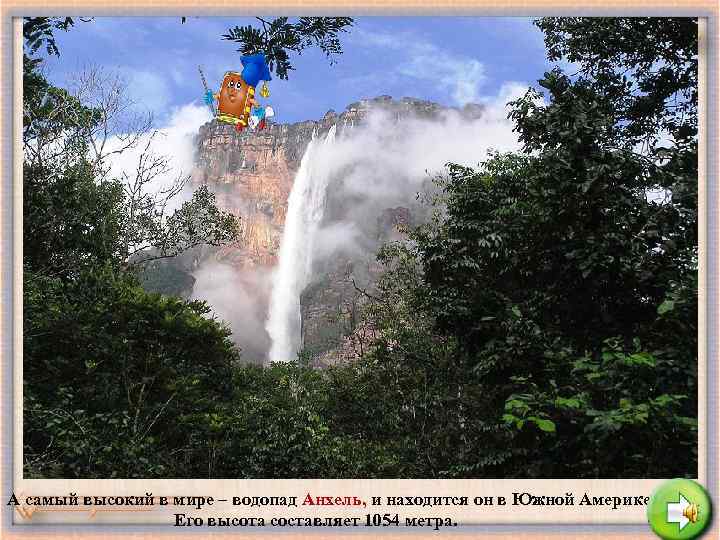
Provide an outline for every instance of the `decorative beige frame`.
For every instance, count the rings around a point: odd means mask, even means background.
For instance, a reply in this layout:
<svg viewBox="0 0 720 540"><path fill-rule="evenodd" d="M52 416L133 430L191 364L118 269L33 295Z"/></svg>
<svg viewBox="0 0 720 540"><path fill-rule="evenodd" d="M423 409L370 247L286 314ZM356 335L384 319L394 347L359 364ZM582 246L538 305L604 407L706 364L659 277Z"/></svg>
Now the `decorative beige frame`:
<svg viewBox="0 0 720 540"><path fill-rule="evenodd" d="M247 534L264 538L272 536L321 539L352 533L375 538L378 528L352 528L340 531L299 527L292 530L161 526L174 524L173 512L202 516L280 516L362 516L366 513L400 512L401 516L446 516L468 527L444 528L439 533L425 527L411 530L382 528L382 537L403 539L452 534L473 537L490 532L495 539L588 538L655 538L646 527L645 507L602 508L522 507L517 506L421 508L406 512L403 507L369 507L363 510L305 507L300 504L306 493L317 495L353 495L370 502L371 496L400 495L431 495L504 496L511 502L513 492L530 492L536 495L562 496L571 491L578 500L586 490L592 496L624 496L649 495L662 480L198 480L26 480L22 478L22 416L16 409L13 419L12 470L3 466L1 538L19 538L40 533L41 538L63 538L69 535L100 539L112 531L131 534L135 538L205 536L212 532L214 538ZM13 113L12 133L3 132L3 147L13 144L15 156L22 156L20 107L8 107L10 87L15 105L22 102L21 69L22 48L19 18L14 24L15 40L8 30L8 17L29 14L86 13L110 15L213 14L266 12L285 13L348 13L360 15L440 14L465 15L522 15L551 14L620 15L631 9L632 14L706 16L700 26L700 144L699 148L700 254L700 307L707 305L709 279L717 290L718 276L708 276L708 205L717 211L718 200L707 200L708 148L718 148L716 130L712 141L707 139L709 122L717 131L717 103L711 106L712 118L708 118L708 46L713 47L714 69L717 70L718 6L714 1L664 0L650 3L596 0L579 7L571 0L486 2L442 0L430 3L414 0L384 2L309 0L302 2L252 0L238 5L216 0L204 3L130 0L110 3L76 2L22 2L14 0L3 5L3 52L12 44L15 64L13 87L3 77L3 115ZM142 511L95 512L81 506L74 512L51 512L19 507L12 517L14 526L8 523L10 489L18 495L131 495L207 495L222 499L248 495L298 497L298 508L265 509L234 507L228 502L198 511L191 507L177 510L172 507ZM708 417L708 378L699 376L699 482L718 488L718 448L707 445L710 426L717 446L718 422L716 407ZM22 322L22 161L14 160L12 193L2 192L3 199L12 198L13 292L14 320ZM3 346L11 339L15 353L12 381L14 404L22 404L22 324L14 324L12 336L2 334ZM701 308L699 326L699 373L708 373L708 358L718 359L717 338L712 352L701 345L708 343L707 313ZM0 382L7 389L6 368L11 359L4 356ZM5 435L11 411L4 410L0 420ZM714 400L717 407L718 369L714 366ZM9 440L3 439L3 460L10 453ZM594 532L592 525L623 525ZM708 19L715 33L708 43ZM77 526L47 526L56 523L73 523ZM718 518L713 523L714 534L718 534ZM3 76L11 73L9 66L3 66ZM717 174L717 154L711 154ZM501 525L505 527L483 528L479 525ZM2 283L3 294L11 285ZM717 242L717 229L712 232ZM717 71L714 79L717 92Z"/></svg>

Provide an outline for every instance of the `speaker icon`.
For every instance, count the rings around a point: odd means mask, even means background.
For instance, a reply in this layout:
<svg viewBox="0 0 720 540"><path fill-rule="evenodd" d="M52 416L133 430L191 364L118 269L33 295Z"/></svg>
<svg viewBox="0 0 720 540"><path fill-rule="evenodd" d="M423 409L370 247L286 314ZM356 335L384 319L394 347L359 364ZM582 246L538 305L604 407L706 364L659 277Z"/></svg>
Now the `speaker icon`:
<svg viewBox="0 0 720 540"><path fill-rule="evenodd" d="M699 505L695 503L690 503L683 511L683 515L692 523L696 523L698 519Z"/></svg>
<svg viewBox="0 0 720 540"><path fill-rule="evenodd" d="M665 540L688 540L698 538L709 525L712 515L712 502L706 490L694 480L679 478L665 481L656 488L650 499L647 510L648 522L653 532L659 537Z"/></svg>
<svg viewBox="0 0 720 540"><path fill-rule="evenodd" d="M699 504L687 500L682 493L679 493L679 502L667 502L667 523L678 523L680 532L690 523L695 523L698 521L699 511Z"/></svg>

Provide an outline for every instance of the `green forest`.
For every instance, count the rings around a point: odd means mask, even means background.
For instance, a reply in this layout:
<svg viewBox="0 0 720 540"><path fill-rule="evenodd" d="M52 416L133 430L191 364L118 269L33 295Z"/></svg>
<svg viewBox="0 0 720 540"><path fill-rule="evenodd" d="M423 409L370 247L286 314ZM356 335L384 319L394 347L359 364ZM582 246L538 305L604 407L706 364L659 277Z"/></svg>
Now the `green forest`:
<svg viewBox="0 0 720 540"><path fill-rule="evenodd" d="M23 438L25 478L658 478L697 476L698 238L698 20L686 18L539 18L533 22L543 32L548 59L565 67L538 74L536 86L511 104L510 116L523 148L515 153L496 153L473 169L449 163L426 202L431 219L406 231L409 241L386 244L377 255L385 273L360 316L380 331L359 360L318 370L300 360L263 366L246 363L227 326L211 316L207 303L149 292L141 285L140 270L155 259L176 256L198 245L220 246L237 238L239 220L217 208L213 194L203 187L173 213L165 216L139 183L133 190L111 173L98 140L124 103L112 91L85 101L51 83L42 69L48 55L60 55L54 36L86 22L63 18L26 18L23 75ZM342 55L335 33L349 30L349 18L323 25L302 24L273 43L275 69L292 70L288 51L317 46L329 55ZM239 28L226 39L257 39L262 48L262 35ZM149 162L149 172L167 165Z"/></svg>

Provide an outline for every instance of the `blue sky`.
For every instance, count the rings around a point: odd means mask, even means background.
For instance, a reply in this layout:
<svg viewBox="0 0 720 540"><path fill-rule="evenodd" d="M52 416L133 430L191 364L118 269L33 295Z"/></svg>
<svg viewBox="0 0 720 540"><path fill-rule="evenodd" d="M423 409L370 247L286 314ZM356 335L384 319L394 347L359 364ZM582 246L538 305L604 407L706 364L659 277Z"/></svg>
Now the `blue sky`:
<svg viewBox="0 0 720 540"><path fill-rule="evenodd" d="M343 53L332 66L320 51L308 50L293 58L293 67L288 82L275 79L269 84L271 95L267 102L273 106L278 123L320 118L329 108L340 112L351 102L384 94L397 98L408 96L454 105L489 100L498 95L505 84L533 85L548 67L541 32L526 18L462 17L358 17L348 33L342 35ZM47 67L48 78L62 87L70 74L88 64L98 65L107 70L120 72L127 82L134 100L153 112L159 122L166 121L175 109L190 103L200 104L203 91L197 68L198 64L203 65L210 88L216 90L225 71L241 68L235 43L222 40L221 36L229 27L257 22L252 17L190 18L182 25L179 17L99 17L87 23L79 23L68 32L56 34L62 57L49 59Z"/></svg>

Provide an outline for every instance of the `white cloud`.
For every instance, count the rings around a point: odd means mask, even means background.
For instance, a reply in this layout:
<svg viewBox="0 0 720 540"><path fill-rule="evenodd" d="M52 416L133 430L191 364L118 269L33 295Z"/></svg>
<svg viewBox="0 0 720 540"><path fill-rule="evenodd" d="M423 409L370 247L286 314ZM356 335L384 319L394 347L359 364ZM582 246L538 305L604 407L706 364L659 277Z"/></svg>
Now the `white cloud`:
<svg viewBox="0 0 720 540"><path fill-rule="evenodd" d="M452 56L432 45L425 43L415 43L409 49L410 55L407 62L399 67L399 73L421 80L426 80L449 92L456 103L462 105L479 100L479 89L486 79L484 65L476 59L460 56Z"/></svg>
<svg viewBox="0 0 720 540"><path fill-rule="evenodd" d="M508 103L522 97L528 91L529 85L525 83L514 81L507 81L503 83L496 96L486 96L480 97L478 101L486 106L484 113L485 119L500 122L506 120L509 109ZM543 103L541 98L539 104Z"/></svg>
<svg viewBox="0 0 720 540"><path fill-rule="evenodd" d="M180 70L175 67L174 67L170 69L170 75L174 83L179 86L185 84L186 80L183 74Z"/></svg>
<svg viewBox="0 0 720 540"><path fill-rule="evenodd" d="M161 129L172 138L181 139L185 143L192 139L198 132L200 126L210 121L212 117L208 107L199 105L194 103L190 103L177 108L174 108L166 127ZM175 139L173 143L178 142Z"/></svg>
<svg viewBox="0 0 720 540"><path fill-rule="evenodd" d="M157 115L162 117L172 102L171 90L169 86L167 78L158 74L158 73L130 68L124 67L121 71L128 84L128 91L130 99L140 108L152 111Z"/></svg>
<svg viewBox="0 0 720 540"><path fill-rule="evenodd" d="M167 157L170 170L153 181L150 189L156 192L169 187L178 176L191 174L194 166L194 137L202 125L212 119L209 110L205 107L194 104L188 104L172 110L165 125L159 128L149 147L149 151L154 155ZM145 134L134 147L126 150L120 154L112 155L109 162L111 177L122 178L124 172L133 179L141 156L148 142L150 134ZM170 211L179 206L190 194L185 193L178 195L166 209ZM107 150L111 151L121 145L121 141L116 137L112 137L107 144Z"/></svg>
<svg viewBox="0 0 720 540"><path fill-rule="evenodd" d="M486 79L484 64L478 60L461 54L454 54L428 41L409 34L401 35L370 32L357 28L354 43L375 48L390 49L397 52L403 57L403 61L393 69L385 68L384 73L393 71L408 77L427 82L450 94L457 105L480 101L480 89Z"/></svg>

